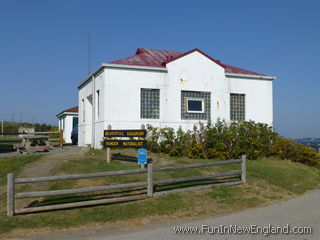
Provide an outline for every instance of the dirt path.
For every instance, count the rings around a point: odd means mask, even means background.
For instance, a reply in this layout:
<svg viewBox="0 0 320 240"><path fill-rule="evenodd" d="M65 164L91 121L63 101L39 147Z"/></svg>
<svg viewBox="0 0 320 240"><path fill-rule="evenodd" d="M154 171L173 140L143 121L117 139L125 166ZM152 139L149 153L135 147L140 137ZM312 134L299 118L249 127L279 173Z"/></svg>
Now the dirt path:
<svg viewBox="0 0 320 240"><path fill-rule="evenodd" d="M49 176L51 175L51 171L59 164L67 161L71 159L74 159L81 156L86 152L83 151L81 152L68 152L56 154L50 154L46 155L43 157L38 161L29 164L25 166L21 173L20 172L19 177L36 177Z"/></svg>
<svg viewBox="0 0 320 240"><path fill-rule="evenodd" d="M70 152L66 151L67 152L52 153L45 155L38 161L27 164L18 176L20 178L42 177L46 176L50 176L54 175L52 172L56 166L65 162L72 159L78 158L84 155L86 151L80 151L76 152L74 151ZM42 182L38 183L30 183L26 185L23 192L28 191L43 191L49 189L52 182ZM16 208L23 208L29 206L33 203L30 199L22 199L16 202ZM35 201L41 201L42 198L40 198ZM63 172L58 174L63 175ZM23 184L20 186L23 187Z"/></svg>

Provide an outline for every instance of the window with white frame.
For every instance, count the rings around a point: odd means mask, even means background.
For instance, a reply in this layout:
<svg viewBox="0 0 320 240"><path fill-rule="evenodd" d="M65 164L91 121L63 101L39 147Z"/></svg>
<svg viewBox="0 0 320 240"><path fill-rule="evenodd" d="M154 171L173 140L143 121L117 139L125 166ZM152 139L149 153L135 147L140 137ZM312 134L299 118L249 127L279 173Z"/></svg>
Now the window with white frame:
<svg viewBox="0 0 320 240"><path fill-rule="evenodd" d="M187 99L187 112L190 113L204 113L204 99L188 98Z"/></svg>
<svg viewBox="0 0 320 240"><path fill-rule="evenodd" d="M195 91L181 91L181 119L200 120L206 120L210 119L211 113L210 109L211 103L211 93L209 92Z"/></svg>
<svg viewBox="0 0 320 240"><path fill-rule="evenodd" d="M140 102L141 106L140 111L140 116L141 118L154 119L159 119L160 115L160 90L158 89L141 89L141 95Z"/></svg>
<svg viewBox="0 0 320 240"><path fill-rule="evenodd" d="M231 93L230 96L230 120L233 121L244 121L245 119L245 94L239 94Z"/></svg>

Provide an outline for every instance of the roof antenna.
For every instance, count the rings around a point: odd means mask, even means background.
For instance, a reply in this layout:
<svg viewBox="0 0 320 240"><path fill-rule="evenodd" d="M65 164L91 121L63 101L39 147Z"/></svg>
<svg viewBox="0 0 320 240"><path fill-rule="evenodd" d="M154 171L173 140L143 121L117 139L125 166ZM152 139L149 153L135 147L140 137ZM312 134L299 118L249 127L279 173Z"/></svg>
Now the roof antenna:
<svg viewBox="0 0 320 240"><path fill-rule="evenodd" d="M90 75L91 71L91 34L89 31L88 36L88 75Z"/></svg>

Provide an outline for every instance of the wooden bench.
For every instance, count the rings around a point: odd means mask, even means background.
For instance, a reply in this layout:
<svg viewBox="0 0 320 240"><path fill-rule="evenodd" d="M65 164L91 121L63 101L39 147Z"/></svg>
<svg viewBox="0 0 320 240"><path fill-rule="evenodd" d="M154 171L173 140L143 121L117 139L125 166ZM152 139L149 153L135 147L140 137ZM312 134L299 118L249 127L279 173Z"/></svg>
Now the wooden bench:
<svg viewBox="0 0 320 240"><path fill-rule="evenodd" d="M30 153L40 151L48 151L52 149L53 148L51 144L49 143L48 138L47 136L39 135L26 135L22 137L22 143L20 144L15 144L14 147L18 152L23 153Z"/></svg>

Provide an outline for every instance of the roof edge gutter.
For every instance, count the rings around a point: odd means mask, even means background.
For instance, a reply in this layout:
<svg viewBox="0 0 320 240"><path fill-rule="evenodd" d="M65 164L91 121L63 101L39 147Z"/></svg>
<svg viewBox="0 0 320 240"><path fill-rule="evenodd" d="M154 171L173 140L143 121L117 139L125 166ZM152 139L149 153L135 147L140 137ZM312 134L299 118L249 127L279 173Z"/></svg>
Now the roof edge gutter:
<svg viewBox="0 0 320 240"><path fill-rule="evenodd" d="M140 66L136 65L129 65L115 64L105 63L101 65L100 65L97 69L83 80L77 87L78 89L82 87L83 85L92 80L92 76L93 76L97 73L103 68L112 68L117 69L115 68L126 69L130 69L143 70L152 71L167 72L167 68L157 67Z"/></svg>
<svg viewBox="0 0 320 240"><path fill-rule="evenodd" d="M145 70L156 71L167 72L167 68L161 67L152 67L144 66L134 65L130 65L116 64L106 63L102 66L109 68L119 68L130 69Z"/></svg>
<svg viewBox="0 0 320 240"><path fill-rule="evenodd" d="M105 64L100 65L94 72L93 72L86 77L77 87L78 89L80 88L85 84L91 80L92 80L92 76L93 76L97 73L103 68Z"/></svg>
<svg viewBox="0 0 320 240"><path fill-rule="evenodd" d="M78 115L78 112L61 112L55 116L58 118L64 115Z"/></svg>
<svg viewBox="0 0 320 240"><path fill-rule="evenodd" d="M276 80L277 78L273 76L265 76L257 75L243 74L227 73L224 74L227 76L232 77L247 78L261 79L264 80Z"/></svg>

